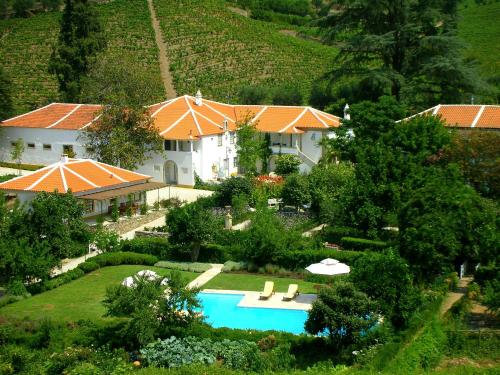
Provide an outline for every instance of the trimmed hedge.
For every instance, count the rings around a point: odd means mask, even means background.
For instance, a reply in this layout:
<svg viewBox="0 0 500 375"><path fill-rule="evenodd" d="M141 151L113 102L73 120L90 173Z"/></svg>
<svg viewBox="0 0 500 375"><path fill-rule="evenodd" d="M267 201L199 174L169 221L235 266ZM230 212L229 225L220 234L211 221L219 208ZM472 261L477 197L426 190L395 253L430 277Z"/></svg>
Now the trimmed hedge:
<svg viewBox="0 0 500 375"><path fill-rule="evenodd" d="M172 254L172 246L166 238L150 237L139 237L130 240L126 240L121 242L121 251L130 252L153 255L161 259L167 259L171 258Z"/></svg>
<svg viewBox="0 0 500 375"><path fill-rule="evenodd" d="M6 162L0 162L0 167L2 167L14 169L19 169L24 170L35 171L44 167L43 165L21 164Z"/></svg>
<svg viewBox="0 0 500 375"><path fill-rule="evenodd" d="M124 264L136 265L140 264L152 266L160 260L156 256L147 254L140 254L132 252L113 252L111 253L104 253L92 258L92 261L98 264L99 267L112 266Z"/></svg>
<svg viewBox="0 0 500 375"><path fill-rule="evenodd" d="M344 237L358 237L362 235L362 232L354 228L348 227L337 227L327 226L322 229L321 234L322 238L329 243L340 244L341 239Z"/></svg>
<svg viewBox="0 0 500 375"><path fill-rule="evenodd" d="M302 269L313 263L317 263L326 258L333 258L349 265L353 265L355 261L369 253L365 252L349 251L342 251L331 249L319 249L317 250L301 250L289 251L279 256L277 260L277 264L289 270L295 270Z"/></svg>
<svg viewBox="0 0 500 375"><path fill-rule="evenodd" d="M379 251L389 246L387 243L382 241L372 240L360 238L350 237L342 237L340 241L340 245L344 248L351 250L355 250L360 251L368 250Z"/></svg>
<svg viewBox="0 0 500 375"><path fill-rule="evenodd" d="M228 260L229 256L228 256L226 247L218 244L206 244L201 246L200 252L198 260L202 262L223 263Z"/></svg>
<svg viewBox="0 0 500 375"><path fill-rule="evenodd" d="M190 263L174 262L166 261L160 261L154 264L157 267L171 269L175 270L201 273L211 269L211 265L207 263L200 263L198 262Z"/></svg>

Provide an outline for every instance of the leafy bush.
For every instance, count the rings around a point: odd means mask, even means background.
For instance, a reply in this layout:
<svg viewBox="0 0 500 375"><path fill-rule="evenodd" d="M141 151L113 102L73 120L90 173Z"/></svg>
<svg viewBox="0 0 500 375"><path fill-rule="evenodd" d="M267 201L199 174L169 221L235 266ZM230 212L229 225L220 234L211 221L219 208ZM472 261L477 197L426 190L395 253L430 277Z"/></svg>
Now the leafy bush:
<svg viewBox="0 0 500 375"><path fill-rule="evenodd" d="M164 208L174 208L179 207L181 206L183 202L180 199L176 197L171 197L173 198L166 199L162 199L160 202L161 207Z"/></svg>
<svg viewBox="0 0 500 375"><path fill-rule="evenodd" d="M275 173L281 176L285 176L298 173L299 171L299 165L302 163L298 156L291 154L282 154L277 157L276 164Z"/></svg>
<svg viewBox="0 0 500 375"><path fill-rule="evenodd" d="M253 189L252 182L248 178L240 177L231 177L224 180L219 186L218 190L216 194L216 200L218 205L222 207L231 205L233 200L233 196L245 196L249 197L251 194Z"/></svg>
<svg viewBox="0 0 500 375"><path fill-rule="evenodd" d="M25 286L22 281L18 280L12 280L7 286L7 290L10 295L15 296L24 296L28 294L28 293Z"/></svg>
<svg viewBox="0 0 500 375"><path fill-rule="evenodd" d="M99 225L93 236L93 242L98 249L103 252L107 252L118 251L120 247L120 238L117 233Z"/></svg>
<svg viewBox="0 0 500 375"><path fill-rule="evenodd" d="M222 268L222 272L227 272L238 271L246 268L246 264L243 262L228 261L224 263L224 267Z"/></svg>
<svg viewBox="0 0 500 375"><path fill-rule="evenodd" d="M149 237L139 237L130 240L126 240L121 242L121 250L124 251L144 254L148 254L153 255L161 259L169 259L171 256L171 249L172 247L167 238Z"/></svg>
<svg viewBox="0 0 500 375"><path fill-rule="evenodd" d="M104 253L92 258L94 262L98 264L100 267L120 265L122 264L139 265L153 265L158 262L158 258L155 256L147 254L141 254L130 252L116 252L112 253Z"/></svg>
<svg viewBox="0 0 500 375"><path fill-rule="evenodd" d="M480 266L476 271L474 275L474 279L480 286L484 287L487 281L494 280L500 280L500 266L496 265L491 265L487 266Z"/></svg>
<svg viewBox="0 0 500 375"><path fill-rule="evenodd" d="M75 268L51 279L44 282L41 286L41 290L44 291L50 290L56 288L60 286L68 283L85 275L84 271L79 268Z"/></svg>
<svg viewBox="0 0 500 375"><path fill-rule="evenodd" d="M309 191L308 179L304 176L296 174L294 174L286 178L284 186L283 185L282 196L283 202L287 205L296 207L300 207L309 203L310 203L311 197Z"/></svg>
<svg viewBox="0 0 500 375"><path fill-rule="evenodd" d="M198 260L205 262L223 263L228 257L226 247L218 244L212 244L202 244Z"/></svg>
<svg viewBox="0 0 500 375"><path fill-rule="evenodd" d="M201 273L206 271L210 269L211 265L207 263L201 263L197 262L191 263L173 262L169 261L160 261L155 264L156 268L157 267L170 269L183 271L196 272Z"/></svg>
<svg viewBox="0 0 500 375"><path fill-rule="evenodd" d="M359 237L362 233L361 231L355 228L339 226L327 226L322 229L321 233L321 237L326 241L330 243L340 244L341 239L344 237Z"/></svg>
<svg viewBox="0 0 500 375"><path fill-rule="evenodd" d="M99 268L99 264L91 260L88 260L78 265L78 269L79 268L85 273L89 273Z"/></svg>
<svg viewBox="0 0 500 375"><path fill-rule="evenodd" d="M369 250L380 251L388 246L386 242L366 239L361 238L347 237L342 237L340 243L342 247L351 250L356 250L360 251Z"/></svg>

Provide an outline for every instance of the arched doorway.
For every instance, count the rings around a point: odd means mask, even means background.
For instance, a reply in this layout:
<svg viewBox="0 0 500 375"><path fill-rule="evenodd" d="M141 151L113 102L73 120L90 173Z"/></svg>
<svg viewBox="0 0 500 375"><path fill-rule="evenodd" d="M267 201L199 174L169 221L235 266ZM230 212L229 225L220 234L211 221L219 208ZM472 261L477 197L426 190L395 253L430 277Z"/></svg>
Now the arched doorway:
<svg viewBox="0 0 500 375"><path fill-rule="evenodd" d="M176 163L171 160L169 160L165 162L164 169L164 182L168 184L178 184L178 168L176 164Z"/></svg>

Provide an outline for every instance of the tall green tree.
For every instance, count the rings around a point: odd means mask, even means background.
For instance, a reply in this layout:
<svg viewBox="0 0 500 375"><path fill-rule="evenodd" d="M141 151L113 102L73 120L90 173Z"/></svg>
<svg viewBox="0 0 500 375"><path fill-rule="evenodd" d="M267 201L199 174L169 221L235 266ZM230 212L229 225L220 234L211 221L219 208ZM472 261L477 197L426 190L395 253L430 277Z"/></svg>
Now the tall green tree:
<svg viewBox="0 0 500 375"><path fill-rule="evenodd" d="M498 227L498 207L478 195L471 187L464 184L456 168L450 168L442 172L435 171L434 175L428 174L426 182L423 186L415 191L399 213L399 250L401 255L408 260L414 272L421 280L430 281L434 276L443 272L458 270L460 265L465 261L487 263L497 258L500 245L500 239Z"/></svg>
<svg viewBox="0 0 500 375"><path fill-rule="evenodd" d="M237 148L238 162L239 166L243 168L246 174L252 176L257 174L257 167L258 161L262 161L264 155L267 155L266 149L267 145L263 136L258 131L256 127L257 123L251 121L252 117L248 114L244 119L236 123L237 131L236 129L237 139Z"/></svg>
<svg viewBox="0 0 500 375"><path fill-rule="evenodd" d="M359 0L335 0L330 2L332 10L320 23L324 28L326 40L339 45L338 66L333 72L332 79L336 81L342 78L346 84L357 97L351 97L350 101L364 99L376 100L379 96L388 94L406 102L415 108L428 107L437 103L456 103L469 98L470 93L480 90L481 81L473 67L465 62L461 55L461 44L455 34L458 0L403 0L399 1L385 0L381 1Z"/></svg>
<svg viewBox="0 0 500 375"><path fill-rule="evenodd" d="M17 162L18 170L18 174L21 175L21 169L22 157L25 150L24 140L22 138L18 138L14 143L10 153L11 159Z"/></svg>
<svg viewBox="0 0 500 375"><path fill-rule="evenodd" d="M97 160L127 169L133 170L150 158L152 154L164 152L163 147L164 141L146 107L118 105L105 105L99 113L100 117L79 136L86 148L88 155Z"/></svg>
<svg viewBox="0 0 500 375"><path fill-rule="evenodd" d="M66 0L64 9L60 24L60 28L59 37L57 43L53 48L52 54L49 63L49 72L56 75L59 85L59 90L64 101L75 102L79 100L81 88L81 79L88 73L92 60L98 52L102 51L106 45L103 30L97 15L91 4L88 0Z"/></svg>
<svg viewBox="0 0 500 375"><path fill-rule="evenodd" d="M0 121L6 119L13 114L12 89L12 83L2 66L0 66Z"/></svg>

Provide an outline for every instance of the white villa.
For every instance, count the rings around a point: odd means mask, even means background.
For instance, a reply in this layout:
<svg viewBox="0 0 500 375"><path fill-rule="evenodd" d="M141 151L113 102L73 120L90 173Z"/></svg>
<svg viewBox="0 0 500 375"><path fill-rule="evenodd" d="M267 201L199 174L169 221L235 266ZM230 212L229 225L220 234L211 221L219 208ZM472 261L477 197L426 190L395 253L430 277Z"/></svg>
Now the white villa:
<svg viewBox="0 0 500 375"><path fill-rule="evenodd" d="M136 171L171 185L194 186L195 174L205 181L211 181L227 177L238 173L235 132L237 122L249 118L260 132L269 133L273 154L295 154L302 160L301 171L307 171L318 162L322 155L322 148L318 143L331 128L340 126L340 118L306 106L231 105L204 99L199 91L195 97L186 95L150 106L149 110L164 140L165 155L155 155ZM79 134L98 119L100 105L53 103L35 110L6 120L1 123L3 133L0 139L0 160L9 161L12 146L20 137L25 143L25 150L21 162L29 164L48 165L59 161L62 154L68 154L73 157L85 158L89 156L79 140ZM272 169L274 165L272 156L270 163Z"/></svg>

